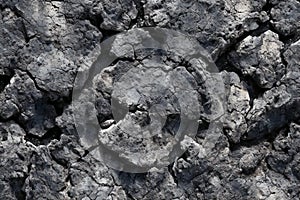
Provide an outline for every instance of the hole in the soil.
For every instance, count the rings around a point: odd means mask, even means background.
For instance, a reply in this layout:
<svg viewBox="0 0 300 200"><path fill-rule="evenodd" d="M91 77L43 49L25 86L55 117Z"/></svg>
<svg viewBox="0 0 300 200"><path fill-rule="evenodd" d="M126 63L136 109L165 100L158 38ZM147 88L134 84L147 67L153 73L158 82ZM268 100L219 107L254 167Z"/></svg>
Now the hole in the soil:
<svg viewBox="0 0 300 200"><path fill-rule="evenodd" d="M57 115L60 116L62 115L66 107L71 104L72 98L71 96L67 97L63 97L55 101L48 101L48 103L54 106L55 110Z"/></svg>
<svg viewBox="0 0 300 200"><path fill-rule="evenodd" d="M0 75L0 91L1 93L10 82L11 76L4 75Z"/></svg>
<svg viewBox="0 0 300 200"><path fill-rule="evenodd" d="M177 131L178 132L181 120L181 118L180 114L171 114L167 116L167 119L165 124L163 128L162 129L163 132L167 132L171 134L172 135L176 135Z"/></svg>
<svg viewBox="0 0 300 200"><path fill-rule="evenodd" d="M263 6L262 10L268 13L269 15L273 6L271 2L268 0L267 0L265 5Z"/></svg>
<svg viewBox="0 0 300 200"><path fill-rule="evenodd" d="M24 186L25 180L27 178L23 177L19 177L21 178L14 178L10 179L10 185L11 189L14 194L16 198L17 199L21 200L26 199L26 194L23 189L23 184Z"/></svg>
<svg viewBox="0 0 300 200"><path fill-rule="evenodd" d="M103 22L104 21L102 16L100 15L102 14L94 14L96 15L92 15L88 17L88 19L92 25L96 27L102 34L103 37L102 40L103 41L108 38L117 34L121 32L114 30L108 30L101 28L101 25Z"/></svg>
<svg viewBox="0 0 300 200"><path fill-rule="evenodd" d="M60 140L60 135L61 137L62 132L59 127L55 126L47 131L45 135L41 137L35 136L37 135L28 134L25 136L25 140L30 142L37 146L42 145L46 145L50 143L51 141L55 139Z"/></svg>

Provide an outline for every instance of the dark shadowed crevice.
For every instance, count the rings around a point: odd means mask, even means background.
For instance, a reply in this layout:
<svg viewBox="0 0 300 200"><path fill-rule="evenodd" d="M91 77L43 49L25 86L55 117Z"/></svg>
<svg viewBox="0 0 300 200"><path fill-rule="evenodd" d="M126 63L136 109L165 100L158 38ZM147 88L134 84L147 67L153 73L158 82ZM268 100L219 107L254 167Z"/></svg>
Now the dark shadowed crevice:
<svg viewBox="0 0 300 200"><path fill-rule="evenodd" d="M0 2L0 11L4 11L6 9L10 9L14 14L16 16L21 18L22 17L22 13L17 9L15 5L11 5L10 1L7 1L7 4L5 4L6 2L4 1L4 4L1 4Z"/></svg>
<svg viewBox="0 0 300 200"><path fill-rule="evenodd" d="M174 136L175 136L179 129L181 121L181 117L180 114L169 114L171 115L167 115L167 118L165 123L163 127L162 126L162 131L166 133L168 133Z"/></svg>
<svg viewBox="0 0 300 200"><path fill-rule="evenodd" d="M1 75L0 73L0 94L10 82L11 78L13 77L14 73L10 72L7 74Z"/></svg>
<svg viewBox="0 0 300 200"><path fill-rule="evenodd" d="M0 75L0 92L2 92L6 86L7 85L8 85L10 81L10 77L8 76L6 76Z"/></svg>
<svg viewBox="0 0 300 200"><path fill-rule="evenodd" d="M136 18L131 20L131 22L129 26L129 30L130 29L136 26L136 27L140 27L144 26L145 19L144 16L144 2L141 0L134 0L134 3L138 12Z"/></svg>
<svg viewBox="0 0 300 200"><path fill-rule="evenodd" d="M185 151L180 157L179 156L177 160L179 160L181 158L186 161L187 161L187 160L190 155L188 151Z"/></svg>
<svg viewBox="0 0 300 200"><path fill-rule="evenodd" d="M8 134L7 130L3 129L5 128L0 127L0 142L3 141L7 141L8 139Z"/></svg>
<svg viewBox="0 0 300 200"><path fill-rule="evenodd" d="M58 159L54 154L50 153L50 155L53 161L59 165L66 169L68 169L69 165L69 162L66 161L61 159ZM63 190L66 188L64 187L61 189Z"/></svg>
<svg viewBox="0 0 300 200"><path fill-rule="evenodd" d="M144 20L144 1L142 0L133 0L135 5L136 5L136 9L138 10L137 18L136 19L140 20Z"/></svg>
<svg viewBox="0 0 300 200"><path fill-rule="evenodd" d="M60 140L62 133L61 129L59 127L55 126L47 131L42 137L38 137L38 136L27 133L25 137L25 140L28 141L37 146L42 145L46 145L50 143L51 141L55 139Z"/></svg>
<svg viewBox="0 0 300 200"><path fill-rule="evenodd" d="M97 14L93 15L91 14L87 16L86 15L87 20L89 20L91 24L97 28L98 29L100 29L100 27L103 22L103 16L102 18L101 14Z"/></svg>
<svg viewBox="0 0 300 200"><path fill-rule="evenodd" d="M25 181L27 177L21 177L17 178L11 178L9 182L11 189L16 198L16 199L21 200L25 200L26 198L26 194L23 187L25 183Z"/></svg>
<svg viewBox="0 0 300 200"><path fill-rule="evenodd" d="M174 163L173 163L168 166L168 170L174 181L177 186L178 183L178 179L173 169Z"/></svg>
<svg viewBox="0 0 300 200"><path fill-rule="evenodd" d="M300 34L298 33L294 33L288 36L284 36L279 34L279 38L281 42L282 41L285 45L285 48L287 48L292 44L298 41L299 39L300 41Z"/></svg>
<svg viewBox="0 0 300 200"><path fill-rule="evenodd" d="M103 38L102 36L101 42L113 36L119 34L117 33L121 33L119 31L111 30L107 30L100 28L99 27L100 33L101 31Z"/></svg>
<svg viewBox="0 0 300 200"><path fill-rule="evenodd" d="M273 132L269 134L265 134L263 137L259 138L257 138L249 140L242 140L238 143L233 143L229 141L229 148L231 152L234 151L238 150L242 147L246 147L250 148L254 146L257 146L264 143L269 143L271 147L273 143L277 137L279 135L283 132L286 133L289 129L288 124L289 124L288 122L286 126L273 131Z"/></svg>
<svg viewBox="0 0 300 200"><path fill-rule="evenodd" d="M63 113L66 107L70 105L72 102L72 91L71 91L69 96L65 97L62 97L54 101L49 100L48 103L49 104L53 106L54 106L57 116L61 116Z"/></svg>
<svg viewBox="0 0 300 200"><path fill-rule="evenodd" d="M102 24L104 20L102 16L100 15L102 14L96 14L98 15L87 16L87 21L88 19L90 23L94 26L102 33L102 37L101 42L119 33L120 33L120 31L112 30L108 30L101 28L101 24Z"/></svg>
<svg viewBox="0 0 300 200"><path fill-rule="evenodd" d="M285 47L282 51L281 49L280 55L282 62L282 63L284 66L285 67L284 72L285 76L288 72L287 71L288 63L284 55L284 53L286 50L286 49Z"/></svg>
<svg viewBox="0 0 300 200"><path fill-rule="evenodd" d="M203 140L201 139L205 139L206 134L206 130L208 130L210 125L210 121L209 123L206 119L201 119L200 118L199 123L197 131L196 140L198 139Z"/></svg>
<svg viewBox="0 0 300 200"><path fill-rule="evenodd" d="M274 5L269 1L271 0L267 0L265 5L263 6L262 11L268 12L267 13L270 17L271 10Z"/></svg>

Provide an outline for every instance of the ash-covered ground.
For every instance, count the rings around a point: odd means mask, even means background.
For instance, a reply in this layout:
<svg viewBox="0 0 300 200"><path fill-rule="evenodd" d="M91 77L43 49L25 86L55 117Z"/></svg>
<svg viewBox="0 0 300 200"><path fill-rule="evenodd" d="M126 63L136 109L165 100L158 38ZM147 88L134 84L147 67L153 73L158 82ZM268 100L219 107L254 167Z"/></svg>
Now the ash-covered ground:
<svg viewBox="0 0 300 200"><path fill-rule="evenodd" d="M299 0L96 0L0 0L0 199L52 199L85 199L109 200L118 199L168 199L172 200L217 199L266 199L271 200L300 199L300 4ZM73 115L72 98L74 83L78 70L87 69L96 61L102 49L101 42L124 31L143 27L156 27L180 31L191 37L209 53L218 70L224 84L226 108L224 112L222 124L219 128L209 129L209 120L203 119L195 136L188 139L182 144L186 151L167 166L160 168L153 168L143 173L131 173L111 168L87 148L80 139L80 130L76 129ZM102 129L113 129L116 125L112 116L111 103L111 84L133 66L154 64L147 60L144 52L134 52L133 56L117 60L100 76L95 77L94 82L98 91L96 101L97 118ZM159 148L167 145L161 137L154 141L128 142L129 137L113 131L110 135L102 131L98 136L100 141L109 145L116 144L120 151L124 151L132 143L142 146L130 146L134 150L150 153L152 147ZM196 70L167 54L163 63L169 66L176 66L198 83L202 77L192 76ZM173 114L164 130L171 133L179 122L177 115ZM135 118L142 119L146 112L143 108L135 107L130 109ZM146 165L152 162L151 157L141 158L142 162ZM135 160L135 156L127 155L128 160ZM169 44L178 42L175 37ZM125 138L125 142L120 141L117 137ZM154 96L162 90L153 91ZM205 94L204 88L198 96ZM122 51L122 45L115 49ZM128 95L126 100L133 101ZM178 79L172 79L176 84Z"/></svg>

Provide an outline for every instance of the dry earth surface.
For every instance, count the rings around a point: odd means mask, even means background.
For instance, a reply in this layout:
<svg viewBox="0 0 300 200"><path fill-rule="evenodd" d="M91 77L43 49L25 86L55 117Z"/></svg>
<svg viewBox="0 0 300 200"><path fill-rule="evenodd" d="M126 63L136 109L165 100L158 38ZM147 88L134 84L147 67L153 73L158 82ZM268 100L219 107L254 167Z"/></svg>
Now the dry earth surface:
<svg viewBox="0 0 300 200"><path fill-rule="evenodd" d="M0 180L0 199L6 200L15 199L85 199L109 200L120 199L168 199L172 200L217 199L264 199L269 200L300 199L300 4L299 0L87 0L0 0ZM114 170L99 160L81 143L75 127L71 106L73 85L78 69L88 68L94 63L101 50L101 42L121 32L140 27L151 27L171 29L181 31L192 37L210 53L225 84L227 104L222 128L211 130L204 129L209 121L203 123L195 136L185 141L186 152L166 167L151 170L145 173L130 173ZM106 128L112 121L110 81L97 76L94 81L98 89L96 106L101 127ZM107 69L105 77L116 78L126 70L141 63L145 65L149 64L142 52L136 53L135 57L117 60ZM183 70L188 66L170 58L168 65L184 66L179 68ZM112 141L118 142L116 133L109 136ZM143 115L144 110L138 110L138 115ZM126 148L126 142L118 146ZM175 119L169 123L177 123Z"/></svg>

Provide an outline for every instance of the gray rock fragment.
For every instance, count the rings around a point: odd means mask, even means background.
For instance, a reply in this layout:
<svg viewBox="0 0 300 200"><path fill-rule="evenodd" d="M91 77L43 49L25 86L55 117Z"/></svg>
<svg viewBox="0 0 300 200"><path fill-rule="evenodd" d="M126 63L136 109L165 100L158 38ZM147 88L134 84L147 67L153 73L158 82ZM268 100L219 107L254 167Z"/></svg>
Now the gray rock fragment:
<svg viewBox="0 0 300 200"><path fill-rule="evenodd" d="M31 162L30 160L32 155L35 151L34 147L30 144L25 142L24 138L25 134L24 130L18 125L13 122L9 122L5 123L0 123L0 172L1 170L0 179L0 197L3 199L21 199L26 197L25 188L25 181L28 176L31 166Z"/></svg>
<svg viewBox="0 0 300 200"><path fill-rule="evenodd" d="M255 37L249 36L246 38L238 45L237 50L231 53L231 61L234 66L246 76L251 76L261 88L269 88L273 87L274 83L280 79L284 72L284 69L281 58L280 53L283 48L283 43L279 41L279 36L271 31L267 31L258 37L254 36Z"/></svg>
<svg viewBox="0 0 300 200"><path fill-rule="evenodd" d="M196 37L203 46L211 53L213 58L217 58L219 54L223 52L230 42L241 36L245 32L259 28L259 23L264 22L269 19L266 12L262 11L262 7L266 4L266 0L252 1L245 0L244 2L238 1L221 0L209 1L194 1L170 0L164 1L148 0L144 6L144 12L145 24L149 24L183 31Z"/></svg>
<svg viewBox="0 0 300 200"><path fill-rule="evenodd" d="M240 166L244 173L249 174L247 173L252 173L257 167L261 161L263 157L263 156L258 150L254 149L248 149L245 154L240 160Z"/></svg>
<svg viewBox="0 0 300 200"><path fill-rule="evenodd" d="M45 146L41 146L36 149L36 153L32 156L31 161L32 163L28 177L25 182L25 186L26 198L31 199L69 199L63 192L66 186L66 182L65 181L67 177L67 169L55 162L51 156L49 151Z"/></svg>
<svg viewBox="0 0 300 200"><path fill-rule="evenodd" d="M295 0L289 0L285 1L277 1L271 2L276 5L271 9L271 22L275 29L281 34L285 36L293 35L299 33L300 29L300 14L299 9L300 11L300 5L299 1Z"/></svg>
<svg viewBox="0 0 300 200"><path fill-rule="evenodd" d="M224 70L223 75L226 85L228 88L227 112L225 119L224 126L225 133L229 138L230 141L234 143L239 143L241 137L247 130L247 125L245 116L250 109L250 97L245 83L240 80L237 74L233 73L228 73Z"/></svg>
<svg viewBox="0 0 300 200"><path fill-rule="evenodd" d="M9 119L15 117L25 126L27 131L31 134L41 136L45 134L47 130L54 127L54 118L56 115L55 107L51 105L47 105L47 100L43 96L42 92L37 89L35 84L33 80L25 72L17 71L10 81L10 83L0 95L0 100L2 105L0 108L0 118L5 119Z"/></svg>
<svg viewBox="0 0 300 200"><path fill-rule="evenodd" d="M252 110L247 114L248 124L248 132L246 137L249 139L253 138L260 137L262 132L271 133L277 129L281 128L287 123L299 118L299 89L300 87L298 75L299 73L299 67L298 62L299 58L298 53L296 53L299 46L297 42L292 44L288 50L284 54L285 58L287 62L286 70L285 74L281 78L282 85L275 87L270 90L265 92L262 97L254 100Z"/></svg>
<svg viewBox="0 0 300 200"><path fill-rule="evenodd" d="M287 85L288 85L288 91L296 98L298 98L300 94L300 81L299 77L300 69L300 58L299 54L300 48L300 40L298 40L298 41L292 44L291 45L284 53L284 56L286 63L287 61L286 72L283 78L282 77L282 82Z"/></svg>
<svg viewBox="0 0 300 200"><path fill-rule="evenodd" d="M124 192L115 182L114 184L114 179L109 169L101 163L93 158L89 155L81 161L72 163L70 167L70 173L69 171L70 179L70 183L71 185L69 191L68 189L68 194L71 199L85 199L83 198L92 199L108 199L112 198L111 196L117 195L124 196Z"/></svg>
<svg viewBox="0 0 300 200"><path fill-rule="evenodd" d="M297 102L293 102L291 94L286 91L287 89L285 85L280 86L272 89L264 93L263 97L254 100L253 106L247 115L248 127L247 133L244 136L244 138L249 140L257 138L261 138L271 133L277 129L282 128L289 120L293 119L297 115L297 111L294 113L288 113L286 112L298 104Z"/></svg>
<svg viewBox="0 0 300 200"><path fill-rule="evenodd" d="M16 16L16 12L15 14L10 8L4 8L6 9L1 9L0 20L0 32L1 36L0 41L0 49L1 47L0 54L0 74L3 75L2 72L8 68L12 68L16 66L17 59L15 55L17 51L25 45L25 36L23 32L24 26L24 21Z"/></svg>

